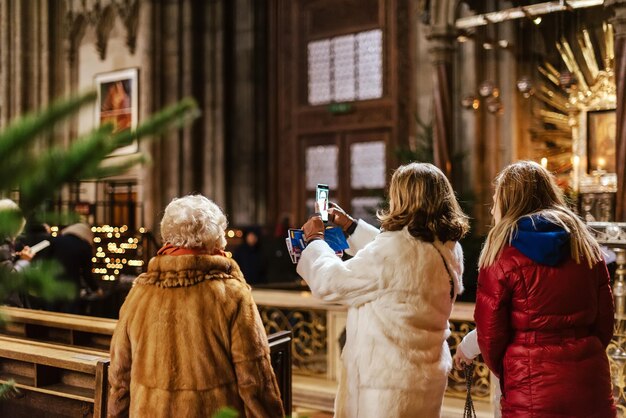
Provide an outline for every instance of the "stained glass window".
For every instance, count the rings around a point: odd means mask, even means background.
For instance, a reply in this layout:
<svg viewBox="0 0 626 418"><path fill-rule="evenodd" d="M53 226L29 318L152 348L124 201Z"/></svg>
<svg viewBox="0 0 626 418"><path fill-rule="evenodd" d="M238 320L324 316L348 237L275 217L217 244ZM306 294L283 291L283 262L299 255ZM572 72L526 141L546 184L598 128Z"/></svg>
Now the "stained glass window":
<svg viewBox="0 0 626 418"><path fill-rule="evenodd" d="M354 189L381 189L385 187L385 176L386 172L385 157L385 143L382 141L367 142L353 143L351 146L351 187Z"/></svg>
<svg viewBox="0 0 626 418"><path fill-rule="evenodd" d="M340 102L355 101L356 80L355 63L355 36L353 35L334 37L331 42L332 46L333 66L333 87L334 94L333 101Z"/></svg>
<svg viewBox="0 0 626 418"><path fill-rule="evenodd" d="M383 91L383 61L382 56L383 50L382 33L380 29L367 31L310 42L308 46L308 101L312 106L326 103L373 99L382 97Z"/></svg>
<svg viewBox="0 0 626 418"><path fill-rule="evenodd" d="M315 105L330 102L331 95L330 84L330 40L329 39L309 43L308 47L309 65L309 103Z"/></svg>
<svg viewBox="0 0 626 418"><path fill-rule="evenodd" d="M362 100L379 98L382 97L382 34L380 30L375 30L360 33L356 35L357 53L359 58L357 67L359 99Z"/></svg>
<svg viewBox="0 0 626 418"><path fill-rule="evenodd" d="M306 190L314 190L318 183L327 184L331 190L338 188L338 147L335 145L322 145L320 146L312 146L307 148L305 156L306 160Z"/></svg>

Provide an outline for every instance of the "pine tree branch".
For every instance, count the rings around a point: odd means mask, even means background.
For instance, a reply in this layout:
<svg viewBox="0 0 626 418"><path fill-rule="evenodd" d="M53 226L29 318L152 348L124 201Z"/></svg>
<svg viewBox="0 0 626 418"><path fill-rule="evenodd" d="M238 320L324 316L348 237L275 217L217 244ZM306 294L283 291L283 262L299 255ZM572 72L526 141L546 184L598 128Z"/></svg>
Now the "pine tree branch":
<svg viewBox="0 0 626 418"><path fill-rule="evenodd" d="M134 131L127 131L117 134L112 134L112 125L104 125L72 144L68 150L54 148L39 158L35 170L28 175L20 185L21 196L20 203L24 213L28 216L42 203L49 198L66 182L89 178L116 175L128 170L133 165L129 164L122 164L117 166L118 171L113 167L104 168L100 167L100 163L115 150L128 145L133 141L148 136L155 138L161 133L167 129L180 126L190 119L199 115L195 101L191 99L185 99L178 103L172 105L157 113L144 122ZM141 162L141 158L136 158L135 163Z"/></svg>
<svg viewBox="0 0 626 418"><path fill-rule="evenodd" d="M64 183L77 179L81 171L88 167L97 166L102 158L101 151L111 134L113 127L109 123L99 128L72 144L67 151L59 147L55 147L39 157L37 167L20 185L20 205L27 216L43 202L54 194Z"/></svg>
<svg viewBox="0 0 626 418"><path fill-rule="evenodd" d="M0 295L7 295L13 292L28 293L49 300L67 299L71 298L75 295L76 289L72 282L58 279L63 276L63 268L56 260L45 260L34 262L28 267L21 271L17 272L4 269L0 269Z"/></svg>
<svg viewBox="0 0 626 418"><path fill-rule="evenodd" d="M196 102L191 98L186 98L176 104L168 106L145 121L133 131L128 130L115 135L109 149L107 155L111 152L121 147L129 145L135 140L148 136L155 136L159 135L168 129L174 129L179 128L189 121L194 119L200 115Z"/></svg>
<svg viewBox="0 0 626 418"><path fill-rule="evenodd" d="M12 158L17 149L21 149L33 143L38 135L45 132L49 132L56 123L66 119L86 105L94 101L97 97L96 92L91 92L68 99L62 99L54 103L40 113L32 113L17 119L0 133L0 165L4 164L5 160Z"/></svg>
<svg viewBox="0 0 626 418"><path fill-rule="evenodd" d="M96 98L95 92L58 102L37 114L31 114L14 121L5 131L0 133L0 192L9 192L19 185L21 210L27 218L31 219L44 202L55 195L63 184L90 176L110 176L125 171L133 165L147 161L147 157L140 154L115 164L101 164L112 152L141 138L150 136L156 138L168 128L180 126L199 115L196 103L191 99L186 99L159 112L132 131L113 134L111 125L102 126L73 142L69 148L55 147L41 152L33 146L36 136L49 132L56 123L63 121ZM69 282L58 280L62 271L58 264L36 263L20 272L12 272L8 269L0 268L0 300L4 300L6 295L15 292L35 294L45 298L67 298L75 295L75 289ZM11 213L4 215L0 211L0 239L12 238L21 224L21 217Z"/></svg>
<svg viewBox="0 0 626 418"><path fill-rule="evenodd" d="M91 170L86 170L81 173L81 178L86 179L99 179L114 176L126 172L131 168L139 164L146 164L152 162L146 155L140 154L140 155L128 158L117 164L97 167Z"/></svg>

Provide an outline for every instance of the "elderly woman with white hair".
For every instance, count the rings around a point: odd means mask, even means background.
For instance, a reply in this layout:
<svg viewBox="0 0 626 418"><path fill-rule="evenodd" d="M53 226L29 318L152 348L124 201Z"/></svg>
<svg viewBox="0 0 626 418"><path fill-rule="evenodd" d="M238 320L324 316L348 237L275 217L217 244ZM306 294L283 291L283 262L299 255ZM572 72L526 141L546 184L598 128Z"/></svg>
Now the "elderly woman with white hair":
<svg viewBox="0 0 626 418"><path fill-rule="evenodd" d="M34 255L27 245L19 252L15 252L15 239L22 231L25 225L26 221L19 206L13 201L9 199L0 199L0 268L12 271L20 271L29 265ZM5 300L0 302L13 306L22 307L26 306L26 298L16 292L11 292Z"/></svg>
<svg viewBox="0 0 626 418"><path fill-rule="evenodd" d="M110 391L108 406L109 417L209 417L222 407L234 407L242 417L284 417L277 381L271 367L267 338L249 288L236 262L224 254L226 218L218 206L204 196L196 195L174 199L167 207L161 223L161 234L165 244L148 264L148 271L139 276L120 311L120 316L111 344L111 362L109 372Z"/></svg>

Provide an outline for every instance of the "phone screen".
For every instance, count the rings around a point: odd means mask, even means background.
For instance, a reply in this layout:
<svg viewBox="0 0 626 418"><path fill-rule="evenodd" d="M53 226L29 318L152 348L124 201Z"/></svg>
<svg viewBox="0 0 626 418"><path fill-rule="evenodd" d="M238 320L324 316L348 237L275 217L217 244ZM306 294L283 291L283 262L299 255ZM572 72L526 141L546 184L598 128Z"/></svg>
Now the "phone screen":
<svg viewBox="0 0 626 418"><path fill-rule="evenodd" d="M316 190L316 201L319 212L323 221L326 222L328 221L329 195L329 189L328 185L322 184L318 184Z"/></svg>

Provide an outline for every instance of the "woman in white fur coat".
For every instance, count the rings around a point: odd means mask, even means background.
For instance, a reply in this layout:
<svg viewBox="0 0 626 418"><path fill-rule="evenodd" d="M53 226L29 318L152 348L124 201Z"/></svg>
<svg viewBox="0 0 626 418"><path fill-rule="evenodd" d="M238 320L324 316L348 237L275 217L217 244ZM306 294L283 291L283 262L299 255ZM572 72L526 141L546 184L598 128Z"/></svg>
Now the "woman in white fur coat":
<svg viewBox="0 0 626 418"><path fill-rule="evenodd" d="M306 280L315 296L348 306L347 339L342 355L343 367L335 404L335 418L358 417L362 418L403 417L435 418L440 416L442 402L452 361L446 340L450 334L448 321L456 295L462 291L463 260L461 246L457 243L468 231L467 218L459 207L450 184L442 172L431 164L412 163L398 168L392 178L389 191L389 210L378 214L382 232L361 220L357 222L335 205L329 211L329 219L349 233L350 254L353 258L343 263L324 241L324 225L319 216L312 216L303 227L307 247L303 252L297 268L299 274Z"/></svg>

